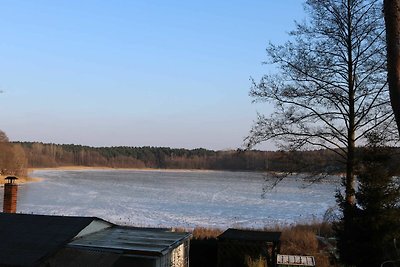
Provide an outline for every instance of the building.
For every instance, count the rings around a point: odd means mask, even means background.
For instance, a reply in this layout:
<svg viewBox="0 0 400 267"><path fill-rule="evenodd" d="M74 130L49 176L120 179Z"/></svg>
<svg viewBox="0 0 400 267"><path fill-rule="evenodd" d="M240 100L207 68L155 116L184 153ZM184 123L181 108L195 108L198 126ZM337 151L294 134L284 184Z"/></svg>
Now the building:
<svg viewBox="0 0 400 267"><path fill-rule="evenodd" d="M142 228L119 226L95 217L80 217L37 215L6 213L0 213L0 266L44 266L48 267L55 266L105 266L114 266L118 267L127 266L156 267L189 267L189 240L192 234L173 232L167 229Z"/></svg>
<svg viewBox="0 0 400 267"><path fill-rule="evenodd" d="M235 267L248 266L245 264L251 264L256 262L265 266L276 266L275 263L276 256L279 252L280 248L280 240L281 232L271 232L233 229L228 229L218 237L218 267Z"/></svg>

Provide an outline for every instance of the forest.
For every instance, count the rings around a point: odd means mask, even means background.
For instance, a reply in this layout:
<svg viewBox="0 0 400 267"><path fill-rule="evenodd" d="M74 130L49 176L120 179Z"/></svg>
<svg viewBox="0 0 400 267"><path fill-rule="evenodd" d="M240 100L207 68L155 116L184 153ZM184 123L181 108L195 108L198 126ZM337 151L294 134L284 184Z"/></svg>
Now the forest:
<svg viewBox="0 0 400 267"><path fill-rule="evenodd" d="M271 172L306 173L344 174L346 165L337 154L329 150L324 149L308 151L274 151L244 150L240 149L234 150L215 151L202 148L192 149L147 146L137 147L120 146L116 147L94 147L71 144L55 144L36 142L0 142L0 175L16 175L25 176L28 168L46 168L71 166L94 167L129 168L178 169L217 170L242 171L267 171ZM390 168L395 171L400 164L400 148L384 147L385 153L391 156ZM364 147L359 147L356 152L359 156L363 155Z"/></svg>
<svg viewBox="0 0 400 267"><path fill-rule="evenodd" d="M215 151L202 148L192 149L161 147L127 147L123 146L115 147L93 147L70 144L50 144L35 142L12 142L11 145L24 152L26 159L26 166L32 168L51 167L74 166L123 168L146 168L169 169L196 169L219 170L246 171L304 172L332 173L344 173L345 165L335 153L329 150L297 151L275 151L243 150ZM393 156L392 165L400 165L400 159L397 148L388 148ZM361 154L362 147L359 151Z"/></svg>

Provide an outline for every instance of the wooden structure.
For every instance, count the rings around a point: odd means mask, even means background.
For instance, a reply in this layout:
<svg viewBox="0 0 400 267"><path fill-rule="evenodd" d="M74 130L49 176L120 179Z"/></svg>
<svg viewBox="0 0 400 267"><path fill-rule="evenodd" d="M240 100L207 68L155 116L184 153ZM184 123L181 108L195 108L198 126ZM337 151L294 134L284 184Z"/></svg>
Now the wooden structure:
<svg viewBox="0 0 400 267"><path fill-rule="evenodd" d="M218 267L247 267L249 262L264 262L264 266L275 267L275 260L280 248L280 240L281 232L276 232L254 231L248 230L228 229L218 237Z"/></svg>
<svg viewBox="0 0 400 267"><path fill-rule="evenodd" d="M4 186L4 195L3 208L3 212L8 213L16 213L17 207L17 200L18 186L15 182L18 178L14 176L9 176L5 178L6 182Z"/></svg>
<svg viewBox="0 0 400 267"><path fill-rule="evenodd" d="M78 266L93 267L122 267L129 266L152 267L189 267L189 249L191 233L175 232L168 229L146 228L119 226L95 217L54 216L11 213L0 213L0 266L19 266L74 267Z"/></svg>
<svg viewBox="0 0 400 267"><path fill-rule="evenodd" d="M277 257L277 267L296 267L300 266L315 267L315 260L313 256L309 256L291 255L282 255L278 254Z"/></svg>

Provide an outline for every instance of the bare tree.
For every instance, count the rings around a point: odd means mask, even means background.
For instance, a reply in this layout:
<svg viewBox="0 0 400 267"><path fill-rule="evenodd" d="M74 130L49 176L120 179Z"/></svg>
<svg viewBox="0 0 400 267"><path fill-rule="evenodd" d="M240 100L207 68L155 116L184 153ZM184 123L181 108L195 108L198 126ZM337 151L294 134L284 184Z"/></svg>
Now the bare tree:
<svg viewBox="0 0 400 267"><path fill-rule="evenodd" d="M6 133L0 130L0 142L9 142L9 140L6 134L4 134Z"/></svg>
<svg viewBox="0 0 400 267"><path fill-rule="evenodd" d="M23 148L19 145L10 143L7 136L4 132L0 130L0 175L20 175L27 176L27 160Z"/></svg>
<svg viewBox="0 0 400 267"><path fill-rule="evenodd" d="M255 102L270 102L275 104L275 111L269 116L260 114L246 141L249 147L274 138L288 149L327 148L339 155L346 167L346 176L344 180L345 192L345 200L351 207L355 202L355 151L356 145L363 142L370 133L392 134L389 130L393 117L390 104L386 80L385 29L381 1L375 0L307 0L304 7L309 16L309 20L296 24L296 29L290 33L291 40L283 45L269 45L267 52L269 59L268 63L275 64L279 70L278 74L265 75L259 83L254 81L250 93Z"/></svg>
<svg viewBox="0 0 400 267"><path fill-rule="evenodd" d="M9 165L10 160L10 156L9 155L11 154L8 136L7 137L6 133L0 130L0 175L3 175L8 174L7 171Z"/></svg>
<svg viewBox="0 0 400 267"><path fill-rule="evenodd" d="M386 29L387 53L388 82L389 86L390 96L391 102L397 125L400 134L400 0L384 0L384 9Z"/></svg>

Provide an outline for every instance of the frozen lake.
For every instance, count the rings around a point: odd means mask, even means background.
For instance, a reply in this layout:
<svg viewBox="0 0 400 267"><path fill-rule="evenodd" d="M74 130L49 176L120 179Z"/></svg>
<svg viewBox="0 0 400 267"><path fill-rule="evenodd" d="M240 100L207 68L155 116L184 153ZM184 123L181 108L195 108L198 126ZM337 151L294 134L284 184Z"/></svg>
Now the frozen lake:
<svg viewBox="0 0 400 267"><path fill-rule="evenodd" d="M259 228L267 225L286 224L297 222L305 222L315 219L321 219L326 210L335 205L334 193L339 184L338 178L304 187L304 183L301 179L286 178L275 188L262 197L262 189L265 183L263 174L248 172L198 171L146 171L124 170L85 170L81 171L41 170L32 172L31 176L46 178L41 182L24 184L19 187L18 212L27 213L60 215L96 216L115 223L139 226L162 227L184 227L191 228L196 226L226 228L231 227L246 227Z"/></svg>

